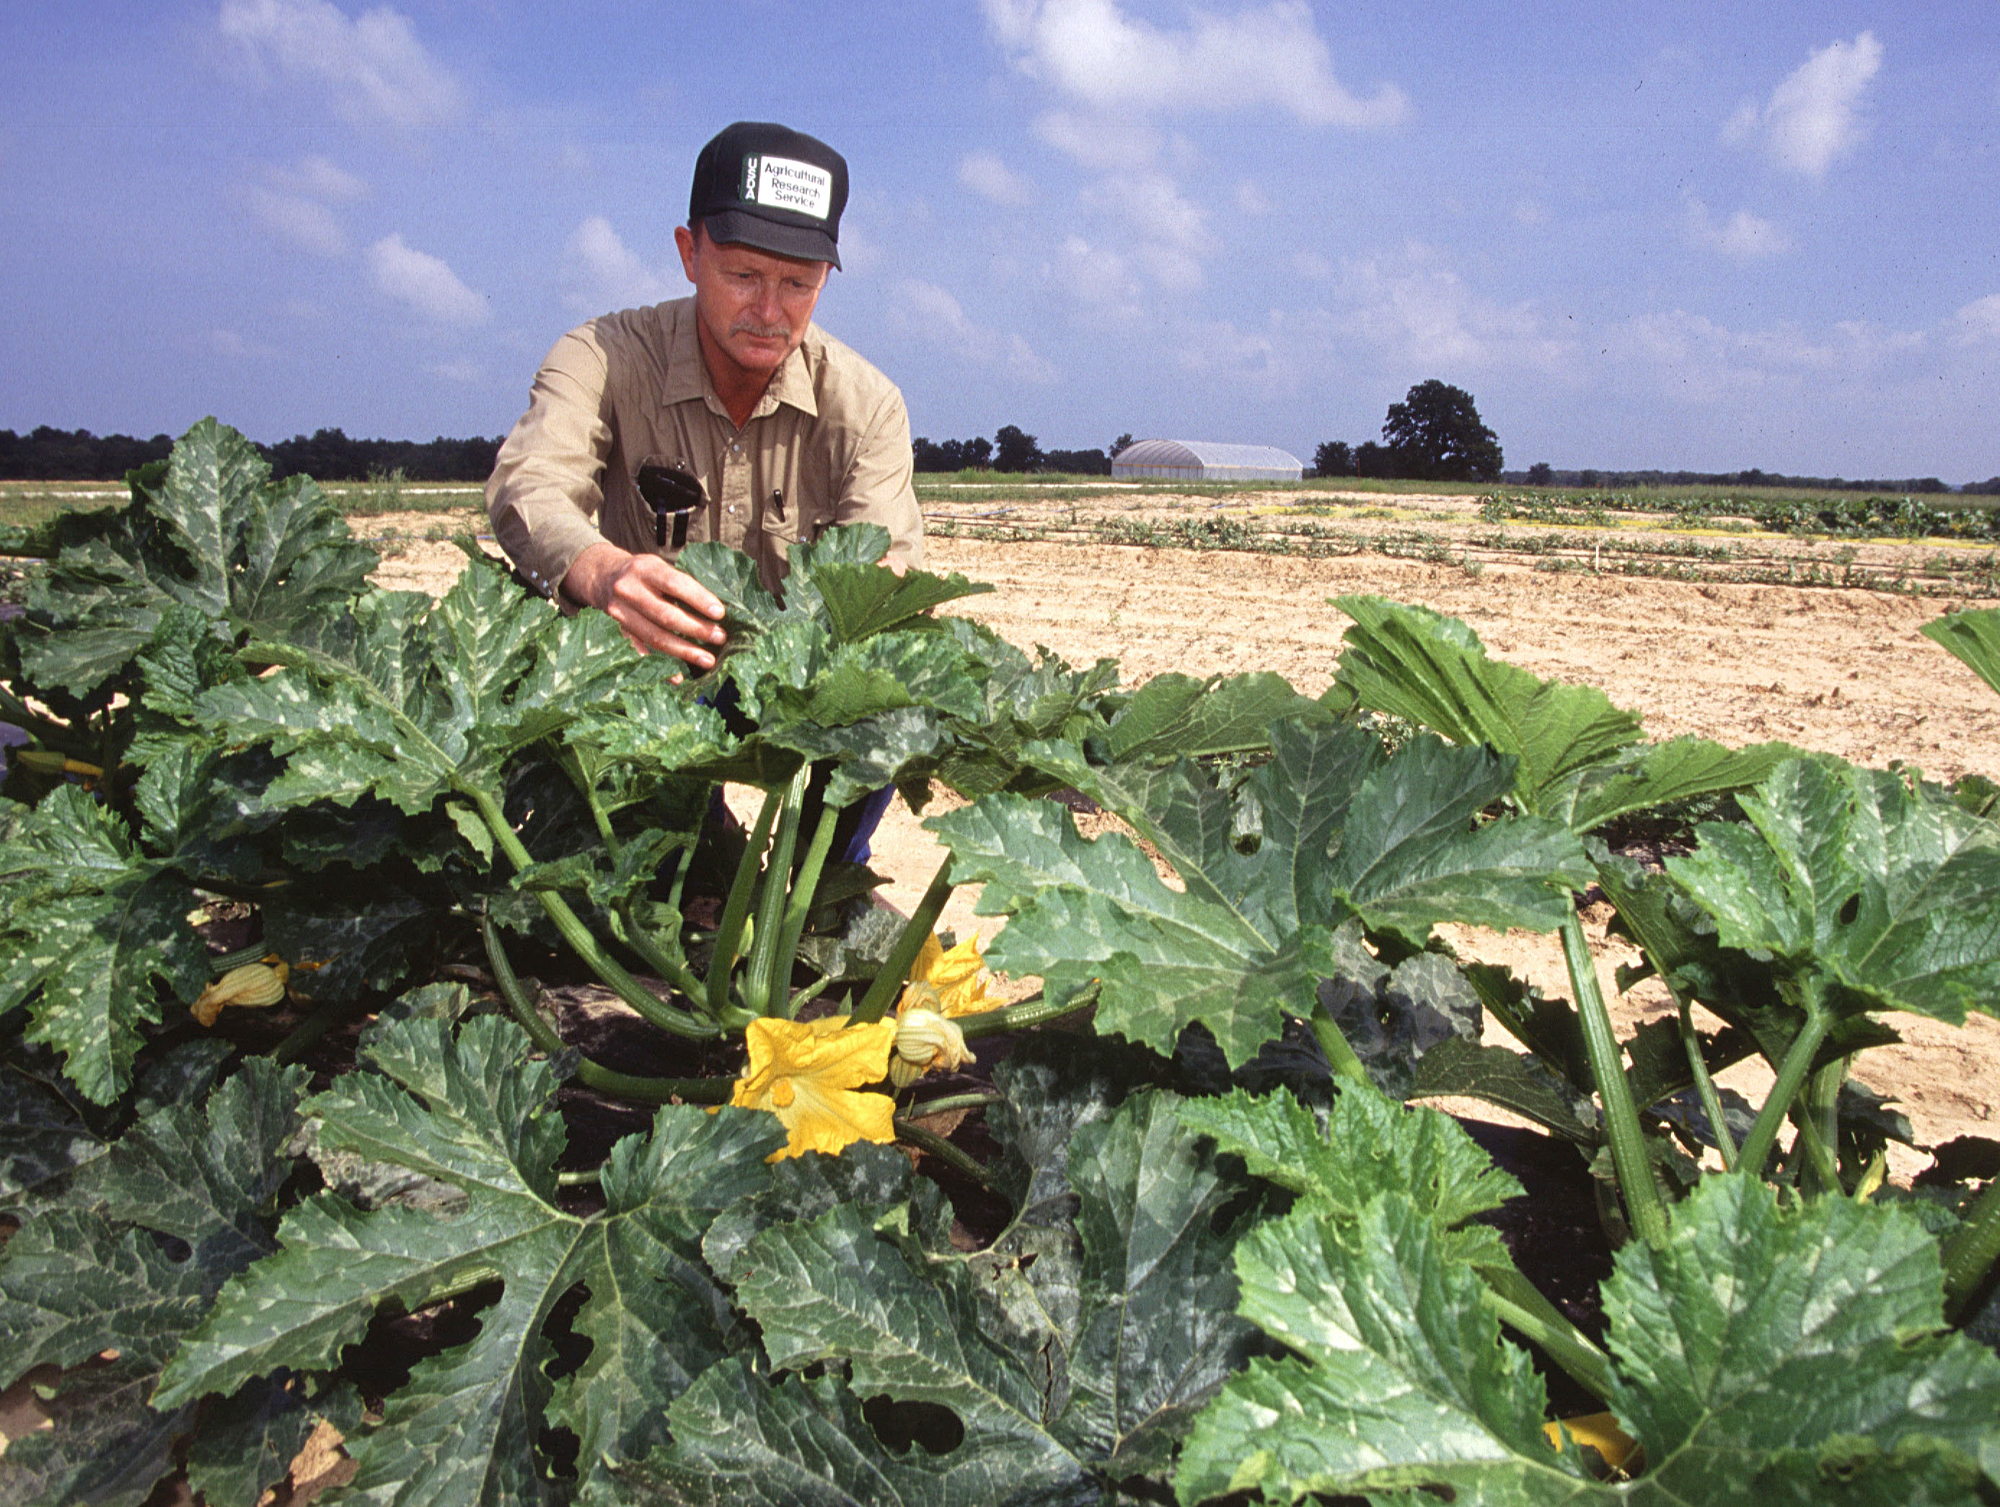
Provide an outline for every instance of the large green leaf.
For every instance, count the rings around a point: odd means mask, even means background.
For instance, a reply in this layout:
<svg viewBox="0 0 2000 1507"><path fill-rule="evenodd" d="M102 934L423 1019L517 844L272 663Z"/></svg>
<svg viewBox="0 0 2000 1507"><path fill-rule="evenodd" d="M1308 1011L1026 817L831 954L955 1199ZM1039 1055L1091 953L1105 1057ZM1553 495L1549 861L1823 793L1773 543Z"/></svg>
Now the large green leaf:
<svg viewBox="0 0 2000 1507"><path fill-rule="evenodd" d="M1989 608L1950 612L1921 626L1918 631L1938 644L1969 667L1993 690L2000 693L2000 610Z"/></svg>
<svg viewBox="0 0 2000 1507"><path fill-rule="evenodd" d="M1108 759L1118 762L1256 751L1267 746L1270 726L1281 719L1314 716L1316 705L1274 672L1256 672L1233 677L1216 677L1205 681L1174 673L1155 676L1140 687L1113 720L1104 741Z"/></svg>
<svg viewBox="0 0 2000 1507"><path fill-rule="evenodd" d="M378 559L373 548L351 538L337 507L306 477L272 484L269 468L242 434L206 418L180 438L167 464L134 473L133 502L124 510L100 514L78 529L31 590L28 621L19 632L23 668L34 682L85 695L125 667L152 639L163 614L177 604L195 609L227 635L282 635L316 615L337 611L362 590Z"/></svg>
<svg viewBox="0 0 2000 1507"><path fill-rule="evenodd" d="M191 1403L151 1407L147 1399L164 1364L201 1319L224 1281L272 1246L263 1223L293 1163L283 1150L293 1133L302 1072L255 1059L200 1101L171 1101L144 1114L124 1137L76 1167L51 1195L69 1207L39 1207L0 1251L0 1387L40 1364L67 1368L51 1404L54 1430L16 1443L0 1461L0 1489L11 1503L139 1503L173 1463L172 1447L191 1427ZM311 1409L300 1395L281 1401L259 1380L229 1401L230 1416L291 1415L292 1424L310 1428ZM284 1474L289 1454L254 1484L256 1491ZM170 1255L161 1235L186 1243L184 1255Z"/></svg>
<svg viewBox="0 0 2000 1507"><path fill-rule="evenodd" d="M128 1085L144 1027L161 1020L159 981L191 1000L207 980L206 950L185 919L194 897L187 881L167 863L148 855L117 816L77 786L62 786L24 816L0 850L0 943L14 954L0 998L0 1011L26 1000L32 1017L28 1039L46 1043L63 1053L67 1075L82 1093L100 1103L111 1103Z"/></svg>
<svg viewBox="0 0 2000 1507"><path fill-rule="evenodd" d="M1328 929L1352 918L1420 945L1439 920L1551 929L1561 921L1563 891L1589 873L1581 847L1568 831L1536 817L1474 823L1511 780L1512 764L1478 748L1457 749L1423 738L1385 760L1376 741L1361 729L1315 721L1278 723L1269 730L1272 759L1231 792L1195 766L1091 765L1072 746L1038 742L1027 751L1034 763L1130 821L1172 866L1185 889L1167 885L1144 853L1119 834L1085 841L1058 807L997 794L930 822L954 851L955 879L985 882L980 913L1011 916L990 951L996 967L1041 976L1065 990L1101 979L1098 1025L1168 1053L1182 1028L1198 1020L1212 1032L1233 1068L1279 1033L1284 1015L1307 1016L1315 1004L1314 982L1339 967ZM1260 837L1252 853L1239 848L1239 836L1252 821Z"/></svg>
<svg viewBox="0 0 2000 1507"><path fill-rule="evenodd" d="M1627 814L1695 796L1716 794L1752 786L1793 749L1774 743L1734 751L1693 737L1652 746L1641 743L1639 716L1617 708L1596 688L1540 679L1529 671L1490 658L1474 632L1456 619L1371 596L1346 596L1335 603L1355 621L1346 633L1338 680L1363 707L1409 719L1461 745L1485 745L1519 760L1511 793L1524 810L1553 817L1580 833Z"/></svg>
<svg viewBox="0 0 2000 1507"><path fill-rule="evenodd" d="M1596 688L1547 682L1518 667L1489 659L1476 636L1464 624L1424 608L1400 605L1372 596L1345 596L1334 603L1355 621L1345 636L1338 677L1366 708L1403 717L1461 744L1485 744L1520 760L1515 789L1527 810L1545 811L1562 782L1616 755L1639 739L1640 718L1617 708Z"/></svg>
<svg viewBox="0 0 2000 1507"><path fill-rule="evenodd" d="M482 1016L454 1036L444 1021L411 1017L379 1033L371 1053L378 1072L351 1075L309 1103L322 1143L460 1187L468 1206L452 1219L394 1205L366 1215L326 1193L290 1211L278 1232L282 1249L235 1279L166 1372L159 1401L170 1406L286 1368L326 1370L385 1304L416 1308L498 1277L503 1289L472 1341L419 1364L377 1427L349 1443L361 1466L354 1490L390 1502L493 1503L550 1501L555 1491L535 1442L544 1421L576 1430L586 1464L663 1441L665 1404L725 1350L726 1305L699 1260L699 1241L717 1210L766 1184L768 1154L783 1136L762 1114L662 1109L649 1136L621 1140L603 1171L604 1212L580 1218L556 1207L553 1163L565 1144L560 1121L545 1108L555 1080L547 1063L523 1061L527 1040L512 1023ZM543 1370L553 1353L542 1329L557 1301L580 1282L593 1293L574 1323L592 1345L583 1369L553 1384Z"/></svg>
<svg viewBox="0 0 2000 1507"><path fill-rule="evenodd" d="M1675 881L1712 917L1724 946L1769 953L1779 978L1843 1014L1901 1009L1959 1022L1967 1008L1995 1012L2000 974L2000 826L1915 789L1900 775L1814 760L1784 763L1753 795L1739 798L1752 825L1703 824L1696 853L1666 860Z"/></svg>
<svg viewBox="0 0 2000 1507"><path fill-rule="evenodd" d="M1350 1218L1386 1188L1402 1189L1419 1200L1441 1229L1451 1229L1523 1192L1516 1179L1499 1170L1456 1122L1434 1110L1404 1108L1367 1093L1343 1092L1335 1096L1324 1124L1282 1088L1265 1097L1236 1090L1221 1097L1189 1100L1178 1107L1181 1124L1213 1139L1221 1149L1243 1157L1247 1170L1334 1214Z"/></svg>
<svg viewBox="0 0 2000 1507"><path fill-rule="evenodd" d="M758 1324L773 1366L792 1371L829 1360L845 1363L846 1383L764 1382L742 1363L727 1360L687 1391L671 1410L675 1447L614 1478L642 1500L999 1503L1095 1501L1105 1482L1164 1471L1193 1413L1241 1362L1254 1334L1236 1316L1230 1257L1247 1213L1230 1207L1241 1187L1176 1119L1177 1099L1140 1094L1105 1119L1086 1116L1072 1090L1090 1074L1016 1075L1026 1117L1012 1124L1030 1131L1049 1117L1082 1124L1067 1143L1064 1169L1051 1171L1048 1200L1030 1205L991 1251L965 1259L924 1254L902 1234L902 1221L848 1202L802 1222L764 1228L734 1257L741 1303ZM893 1455L877 1446L854 1400L874 1396L951 1413L957 1435Z"/></svg>
<svg viewBox="0 0 2000 1507"><path fill-rule="evenodd" d="M2000 1360L1958 1335L1940 1335L1942 1282L1933 1241L1907 1212L1831 1199L1781 1213L1773 1191L1748 1178L1708 1178L1681 1207L1665 1246L1627 1245L1605 1290L1616 1366L1613 1405L1644 1451L1644 1472L1627 1484L1591 1480L1573 1449L1552 1450L1542 1433L1543 1391L1523 1352L1501 1339L1469 1271L1444 1259L1429 1216L1405 1193L1384 1194L1349 1224L1307 1207L1247 1238L1238 1257L1245 1313L1295 1354L1232 1379L1195 1427L1175 1484L1183 1503L1253 1488L1275 1502L1318 1493L1486 1504L1764 1502L1779 1504L1981 1501L1979 1460L2000 1415Z"/></svg>

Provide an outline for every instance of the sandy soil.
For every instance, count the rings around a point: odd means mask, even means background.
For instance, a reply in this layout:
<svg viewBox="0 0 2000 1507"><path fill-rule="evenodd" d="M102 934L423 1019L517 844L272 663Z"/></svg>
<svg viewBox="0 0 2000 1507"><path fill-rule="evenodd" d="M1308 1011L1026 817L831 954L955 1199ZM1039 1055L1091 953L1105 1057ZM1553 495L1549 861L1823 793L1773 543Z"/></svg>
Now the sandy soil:
<svg viewBox="0 0 2000 1507"><path fill-rule="evenodd" d="M1488 548L1461 554L1478 531L1467 498L1392 498L1403 526L1416 514L1443 539L1459 541L1445 561L1346 552L1326 557L1105 545L1062 535L1108 515L1175 516L1164 499L1122 497L1005 513L1020 539L967 538L970 528L1004 526L973 503L933 509L927 566L994 584L996 592L954 606L1023 646L1046 645L1074 664L1117 657L1129 683L1169 670L1202 675L1273 669L1315 695L1331 680L1346 620L1329 599L1361 591L1426 605L1468 621L1493 654L1549 677L1595 684L1642 717L1651 737L1697 734L1734 745L1777 738L1876 767L1903 760L1937 777L2000 772L2000 701L1972 673L1916 632L1949 601L1889 592L1536 570L1536 557ZM1925 1146L1962 1134L1990 1134L2000 1073L2000 1021L1974 1016L1963 1029L1899 1017L1905 1043L1866 1054L1855 1076L1899 1100ZM894 877L886 898L911 909L942 854L899 802L878 834L876 865ZM381 519L380 531L401 530L405 543L378 575L384 583L440 591L463 560L450 546L420 542L437 518ZM1459 930L1451 938L1464 953L1507 964L1553 993L1569 993L1552 939ZM1939 546L1853 545L1753 539L1771 557L1842 559L1853 553L1881 569L1936 556ZM1619 997L1612 970L1631 955L1593 928L1605 993L1625 1031L1671 1008L1663 991L1645 986ZM977 895L960 891L942 924L991 936L999 922L971 914ZM1769 1075L1746 1063L1723 1080L1759 1100ZM1907 1178L1929 1158L1897 1152L1891 1170ZM1268 501L1231 499L1238 515L1255 518Z"/></svg>

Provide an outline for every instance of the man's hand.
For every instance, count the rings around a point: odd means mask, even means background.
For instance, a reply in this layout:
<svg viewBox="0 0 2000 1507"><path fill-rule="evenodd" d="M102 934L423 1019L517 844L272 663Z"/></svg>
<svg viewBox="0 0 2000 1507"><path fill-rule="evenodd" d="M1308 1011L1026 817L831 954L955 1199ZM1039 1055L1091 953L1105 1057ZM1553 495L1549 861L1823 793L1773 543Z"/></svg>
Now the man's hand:
<svg viewBox="0 0 2000 1507"><path fill-rule="evenodd" d="M606 611L640 652L662 652L673 655L700 672L713 667L716 657L709 651L722 645L727 637L719 623L724 611L722 603L696 580L651 554L634 554L606 541L592 545L576 558L562 584L564 593L579 603Z"/></svg>

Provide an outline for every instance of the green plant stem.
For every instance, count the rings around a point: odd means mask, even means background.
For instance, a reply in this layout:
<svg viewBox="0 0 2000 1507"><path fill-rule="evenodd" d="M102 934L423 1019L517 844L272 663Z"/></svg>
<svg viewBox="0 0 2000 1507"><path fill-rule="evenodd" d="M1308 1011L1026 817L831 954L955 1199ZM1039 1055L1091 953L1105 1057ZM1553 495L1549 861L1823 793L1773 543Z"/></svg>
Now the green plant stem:
<svg viewBox="0 0 2000 1507"><path fill-rule="evenodd" d="M947 854L881 970L852 1012L852 1023L872 1023L881 1019L905 982L953 889L949 876L951 857Z"/></svg>
<svg viewBox="0 0 2000 1507"><path fill-rule="evenodd" d="M830 852L840 809L824 803L804 860L792 882L791 891L781 918L770 963L770 999L789 1017L796 1017L797 1010L809 995L792 998L790 990L791 970L824 866Z"/></svg>
<svg viewBox="0 0 2000 1507"><path fill-rule="evenodd" d="M1801 1149L1802 1165L1814 1176L1822 1192L1844 1193L1844 1185L1840 1177L1837 1159L1833 1150L1826 1141L1817 1118L1801 1109L1794 1112L1793 1121L1799 1133L1796 1144Z"/></svg>
<svg viewBox="0 0 2000 1507"><path fill-rule="evenodd" d="M1051 1001L1044 996L1023 1001L1014 1005L955 1018L963 1036L969 1040L984 1036L1029 1028L1085 1010L1096 1003L1101 993L1101 981L1092 980L1065 1000Z"/></svg>
<svg viewBox="0 0 2000 1507"><path fill-rule="evenodd" d="M595 1186L602 1182L602 1167L557 1173L557 1187Z"/></svg>
<svg viewBox="0 0 2000 1507"><path fill-rule="evenodd" d="M714 1024L698 1020L660 1001L602 949L595 936L560 896L545 890L535 892L544 910L573 949L608 987L645 1019L665 1030L690 1039L709 1040L721 1034ZM472 800L517 872L530 866L533 859L510 826L493 795L479 788L463 791Z"/></svg>
<svg viewBox="0 0 2000 1507"><path fill-rule="evenodd" d="M1779 1066L1775 1081L1741 1149L1741 1167L1759 1178L1776 1140L1777 1133L1805 1081L1813 1059L1826 1037L1833 1021L1814 993L1808 996L1805 1022Z"/></svg>
<svg viewBox="0 0 2000 1507"><path fill-rule="evenodd" d="M1726 1171L1734 1172L1738 1164L1738 1151L1732 1134L1729 1130L1719 1092L1705 1061L1698 1032L1693 1025L1690 1006L1679 990L1668 985L1679 1011L1679 1030L1697 1092Z"/></svg>
<svg viewBox="0 0 2000 1507"><path fill-rule="evenodd" d="M228 953L213 956L208 960L211 976L219 978L234 968L260 962L275 950L267 943L260 941Z"/></svg>
<svg viewBox="0 0 2000 1507"><path fill-rule="evenodd" d="M706 1000L705 984L693 971L677 947L671 950L661 944L649 929L639 923L632 914L631 904L628 899L613 910L620 938L663 978L684 996L699 1003Z"/></svg>
<svg viewBox="0 0 2000 1507"><path fill-rule="evenodd" d="M1601 1401L1610 1402L1612 1377L1610 1359L1514 1267L1481 1267L1476 1268L1486 1286L1481 1300L1506 1324L1537 1345L1569 1375Z"/></svg>
<svg viewBox="0 0 2000 1507"><path fill-rule="evenodd" d="M2000 1178L1993 1179L1981 1195L1966 1223L1945 1242L1941 1255L1944 1267L1944 1298L1946 1318L1954 1324L1961 1324L1971 1317L1967 1309L1996 1260L2000 1260Z"/></svg>
<svg viewBox="0 0 2000 1507"><path fill-rule="evenodd" d="M729 1004L730 981L756 886L758 873L782 796L776 791L766 791L760 812L735 873L718 926L706 989L709 1012L720 1019Z"/></svg>
<svg viewBox="0 0 2000 1507"><path fill-rule="evenodd" d="M1572 896L1559 933L1580 1019L1586 1051L1602 1104L1614 1168L1633 1230L1649 1246L1660 1246L1668 1235L1668 1215L1657 1185L1617 1041Z"/></svg>
<svg viewBox="0 0 2000 1507"><path fill-rule="evenodd" d="M893 1121L897 1140L936 1157L989 1190L994 1186L987 1171L974 1159L947 1139L899 1117Z"/></svg>
<svg viewBox="0 0 2000 1507"><path fill-rule="evenodd" d="M1308 1024L1327 1059L1332 1072L1339 1077L1375 1093L1380 1091L1334 1019L1324 1006L1316 1003Z"/></svg>
<svg viewBox="0 0 2000 1507"><path fill-rule="evenodd" d="M720 1083L726 1097L729 1081L702 1079L655 1079L620 1073L579 1055L577 1080L596 1092L640 1102L662 1104L680 1100L706 1100L713 1096L716 1084ZM541 1051L553 1058L569 1050L557 1031L537 1013L505 954L498 927L489 916L481 916L482 938L498 990L511 1013Z"/></svg>
<svg viewBox="0 0 2000 1507"><path fill-rule="evenodd" d="M1847 1062L1844 1056L1809 1074L1800 1113L1795 1117L1803 1133L1809 1133L1807 1168L1824 1193L1844 1193L1835 1150L1838 1144L1837 1102L1840 1086L1846 1075Z"/></svg>
<svg viewBox="0 0 2000 1507"><path fill-rule="evenodd" d="M745 968L743 988L745 1008L758 1015L775 1013L783 1004L788 990L778 987L777 969L789 964L789 958L777 960L793 860L811 766L803 763L789 783L779 810L775 836L758 901L754 941Z"/></svg>
<svg viewBox="0 0 2000 1507"><path fill-rule="evenodd" d="M911 1117L927 1116L961 1110L969 1110L986 1107L1007 1102L1005 1095L973 1093L945 1096L912 1104L906 1107L906 1111Z"/></svg>
<svg viewBox="0 0 2000 1507"><path fill-rule="evenodd" d="M276 1064L285 1065L294 1062L308 1049L327 1034L340 1019L357 1008L357 1002L350 1000L324 1002L316 1008L268 1054Z"/></svg>

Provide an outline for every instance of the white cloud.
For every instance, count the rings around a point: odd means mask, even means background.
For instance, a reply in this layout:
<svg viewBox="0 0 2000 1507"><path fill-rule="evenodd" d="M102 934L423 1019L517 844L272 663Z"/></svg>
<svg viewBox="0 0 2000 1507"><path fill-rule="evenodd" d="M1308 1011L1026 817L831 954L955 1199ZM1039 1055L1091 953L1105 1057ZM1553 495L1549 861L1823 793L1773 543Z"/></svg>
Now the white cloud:
<svg viewBox="0 0 2000 1507"><path fill-rule="evenodd" d="M1967 304L1958 310L1955 316L1957 343L1968 345L1990 342L2000 343L2000 294L1992 294Z"/></svg>
<svg viewBox="0 0 2000 1507"><path fill-rule="evenodd" d="M407 246L399 234L393 234L369 246L367 257L371 276L378 290L438 323L470 326L483 323L490 315L486 299L466 286L443 259Z"/></svg>
<svg viewBox="0 0 2000 1507"><path fill-rule="evenodd" d="M464 106L463 89L454 75L431 58L407 17L384 5L350 18L330 0L223 0L219 16L220 34L238 45L257 71L316 81L328 90L337 113L351 122L408 126L436 125L459 117Z"/></svg>
<svg viewBox="0 0 2000 1507"><path fill-rule="evenodd" d="M1262 188L1254 180L1244 179L1238 182L1233 195L1235 206L1239 213L1255 217L1265 216L1272 212L1273 206Z"/></svg>
<svg viewBox="0 0 2000 1507"><path fill-rule="evenodd" d="M356 201L367 197L371 190L365 180L343 169L324 156L314 155L302 159L290 169L273 169L269 175L276 186L287 191L328 203Z"/></svg>
<svg viewBox="0 0 2000 1507"><path fill-rule="evenodd" d="M254 185L245 192L252 215L267 229L295 247L325 258L341 258L352 250L346 229L329 204L365 198L369 192L368 183L322 156L310 156L289 167L264 169L268 186Z"/></svg>
<svg viewBox="0 0 2000 1507"><path fill-rule="evenodd" d="M625 245L607 217L592 215L581 222L567 244L565 254L566 281L570 287L564 302L573 310L595 314L615 309L658 303L676 294L678 273L651 266Z"/></svg>
<svg viewBox="0 0 2000 1507"><path fill-rule="evenodd" d="M1052 281L1065 293L1088 308L1126 318L1138 316L1143 288L1126 257L1074 234L1066 237L1056 253L1051 272Z"/></svg>
<svg viewBox="0 0 2000 1507"><path fill-rule="evenodd" d="M248 359L270 357L279 354L278 350L269 344L247 340L236 330L219 328L209 331L208 346L217 354L229 359Z"/></svg>
<svg viewBox="0 0 2000 1507"><path fill-rule="evenodd" d="M1035 200L1034 184L1010 168L995 154L975 151L961 158L958 171L958 180L961 185L982 197L1002 206L1023 207Z"/></svg>
<svg viewBox="0 0 2000 1507"><path fill-rule="evenodd" d="M1722 253L1736 260L1747 262L1783 254L1791 249L1792 241L1777 224L1740 209L1725 222L1717 223L1705 202L1690 196L1687 200L1687 224L1690 237L1697 244Z"/></svg>
<svg viewBox="0 0 2000 1507"><path fill-rule="evenodd" d="M1755 104L1744 104L1724 127L1725 140L1744 141L1761 136L1765 149L1779 166L1817 180L1823 178L1834 162L1852 153L1869 134L1861 114L1864 95L1882 65L1883 47L1870 31L1862 31L1852 43L1838 41L1812 51L1807 61L1780 82L1761 111Z"/></svg>
<svg viewBox="0 0 2000 1507"><path fill-rule="evenodd" d="M907 280L897 284L896 323L935 348L977 365L998 367L1018 379L1046 386L1059 378L1055 368L1036 354L1019 333L1004 335L975 324L948 290L925 281Z"/></svg>
<svg viewBox="0 0 2000 1507"><path fill-rule="evenodd" d="M1545 223L1548 218L1547 212L1539 202L1531 198L1524 198L1517 201L1509 213L1514 222L1522 226L1531 227Z"/></svg>
<svg viewBox="0 0 2000 1507"><path fill-rule="evenodd" d="M1545 334L1531 307L1500 305L1472 291L1440 251L1414 241L1398 251L1350 261L1344 265L1339 290L1345 305L1336 320L1398 362L1425 368L1460 369L1507 366L1555 369L1568 357L1568 342Z"/></svg>
<svg viewBox="0 0 2000 1507"><path fill-rule="evenodd" d="M1079 195L1085 214L1111 220L1126 237L1123 254L1156 284L1173 292L1189 292L1203 282L1202 258L1212 249L1208 212L1185 195L1166 166L1181 152L1181 142L1147 126L1103 125L1058 110L1036 121L1037 135L1098 175Z"/></svg>
<svg viewBox="0 0 2000 1507"><path fill-rule="evenodd" d="M483 367L473 360L461 358L453 361L433 363L426 368L430 374L442 380L463 386L474 386L484 381L486 373Z"/></svg>
<svg viewBox="0 0 2000 1507"><path fill-rule="evenodd" d="M254 185L247 192L249 206L256 219L269 230L293 246L322 257L337 258L347 255L351 248L347 233L335 213L323 202L297 194L282 193Z"/></svg>
<svg viewBox="0 0 2000 1507"><path fill-rule="evenodd" d="M1334 77L1328 47L1317 33L1311 8L1301 0L1278 0L1225 15L1192 10L1184 27L1168 31L1126 14L1114 0L983 0L989 28L1022 72L1041 80L1065 96L1098 110L1135 110L1165 113L1228 112L1272 106L1308 123L1365 127L1395 123L1407 114L1407 101L1393 85L1382 85L1370 99L1355 96Z"/></svg>

